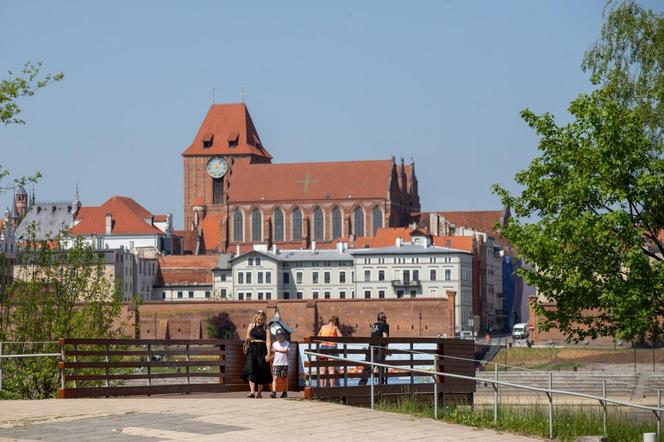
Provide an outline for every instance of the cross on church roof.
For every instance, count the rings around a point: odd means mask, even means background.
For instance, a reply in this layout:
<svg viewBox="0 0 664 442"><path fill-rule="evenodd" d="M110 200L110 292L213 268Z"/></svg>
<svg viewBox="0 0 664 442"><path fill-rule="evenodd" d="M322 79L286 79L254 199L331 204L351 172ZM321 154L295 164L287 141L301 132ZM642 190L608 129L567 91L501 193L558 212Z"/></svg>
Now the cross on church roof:
<svg viewBox="0 0 664 442"><path fill-rule="evenodd" d="M310 173L310 169L307 169L305 177L303 180L297 180L296 183L303 183L303 192L306 194L308 191L309 185L310 183L319 182L319 180L315 180L311 179Z"/></svg>

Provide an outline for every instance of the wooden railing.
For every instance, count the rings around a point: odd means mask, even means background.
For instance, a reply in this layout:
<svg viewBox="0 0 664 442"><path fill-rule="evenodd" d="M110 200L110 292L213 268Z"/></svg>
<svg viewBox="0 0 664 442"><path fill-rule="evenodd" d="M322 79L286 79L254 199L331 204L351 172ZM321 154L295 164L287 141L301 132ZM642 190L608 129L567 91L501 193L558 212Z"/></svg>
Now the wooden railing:
<svg viewBox="0 0 664 442"><path fill-rule="evenodd" d="M62 398L204 392L223 392L244 390L247 386L240 377L245 359L242 349L242 341L208 339L190 340L90 339L60 339L62 359L59 364L62 384L58 396Z"/></svg>
<svg viewBox="0 0 664 442"><path fill-rule="evenodd" d="M339 400L346 403L370 403L370 386L358 386L358 380L362 378L363 366L360 361L370 360L368 345L383 349L384 363L392 367L379 373L374 372L374 392L384 400L394 399L404 395L414 395L433 398L434 386L432 378L406 370L415 368L471 376L475 375L474 353L475 349L474 342L456 339L415 337L411 338L326 337L310 337L305 339L307 351L324 355L333 355L346 359L356 359L358 363L335 360L322 360L314 356L305 357L304 365L307 384L305 391L305 398L312 398ZM437 390L442 397L442 402L472 403L475 383L471 381L436 376ZM321 342L336 342L337 349L321 349ZM332 387L323 385L327 379L333 379L336 384ZM323 372L324 367L334 367L335 372L331 374ZM380 381L380 377L387 378L386 383Z"/></svg>

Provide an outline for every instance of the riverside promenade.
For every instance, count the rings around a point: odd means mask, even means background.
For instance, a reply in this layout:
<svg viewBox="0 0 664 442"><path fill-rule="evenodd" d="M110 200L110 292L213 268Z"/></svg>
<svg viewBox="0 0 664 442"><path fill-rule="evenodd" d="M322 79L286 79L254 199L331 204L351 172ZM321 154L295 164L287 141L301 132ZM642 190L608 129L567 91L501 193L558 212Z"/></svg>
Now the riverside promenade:
<svg viewBox="0 0 664 442"><path fill-rule="evenodd" d="M141 442L165 440L205 441L290 440L329 440L342 441L388 439L392 441L416 440L421 441L534 441L538 439L461 426L428 419L330 403L295 399L249 399L236 394L221 394L132 398L13 401L0 401L0 441L16 440L75 441L91 440Z"/></svg>

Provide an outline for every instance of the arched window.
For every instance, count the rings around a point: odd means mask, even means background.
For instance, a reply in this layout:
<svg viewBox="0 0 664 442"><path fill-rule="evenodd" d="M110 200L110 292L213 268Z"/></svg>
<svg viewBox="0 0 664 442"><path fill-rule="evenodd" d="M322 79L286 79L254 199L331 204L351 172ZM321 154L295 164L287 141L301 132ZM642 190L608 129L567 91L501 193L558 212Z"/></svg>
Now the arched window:
<svg viewBox="0 0 664 442"><path fill-rule="evenodd" d="M302 213L299 208L295 208L292 213L292 240L297 241L302 240Z"/></svg>
<svg viewBox="0 0 664 442"><path fill-rule="evenodd" d="M251 226L252 238L251 238L253 242L260 242L263 240L262 235L262 217L261 213L258 209L254 209L251 213L251 221L252 225Z"/></svg>
<svg viewBox="0 0 664 442"><path fill-rule="evenodd" d="M319 241L324 241L324 217L322 209L320 207L316 207L314 211L314 240Z"/></svg>
<svg viewBox="0 0 664 442"><path fill-rule="evenodd" d="M342 237L342 215L341 210L337 207L335 207L332 212L332 238L334 239Z"/></svg>
<svg viewBox="0 0 664 442"><path fill-rule="evenodd" d="M354 233L356 237L361 237L365 236L364 221L364 213L362 208L358 206L354 209L353 213Z"/></svg>
<svg viewBox="0 0 664 442"><path fill-rule="evenodd" d="M375 236L378 230L378 229L383 227L383 216L381 208L379 206L375 206L372 210L372 220L373 236Z"/></svg>
<svg viewBox="0 0 664 442"><path fill-rule="evenodd" d="M273 223L274 233L273 235L274 241L284 241L284 217L282 209L277 208L274 213L273 219Z"/></svg>
<svg viewBox="0 0 664 442"><path fill-rule="evenodd" d="M243 215L239 209L235 209L233 216L233 241L243 241Z"/></svg>

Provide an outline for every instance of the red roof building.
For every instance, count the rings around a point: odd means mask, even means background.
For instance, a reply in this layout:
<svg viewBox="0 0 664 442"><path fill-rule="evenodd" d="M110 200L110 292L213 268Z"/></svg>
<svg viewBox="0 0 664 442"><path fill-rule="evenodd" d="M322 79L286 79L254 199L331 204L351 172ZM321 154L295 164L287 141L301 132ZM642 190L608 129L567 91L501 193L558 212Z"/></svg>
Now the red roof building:
<svg viewBox="0 0 664 442"><path fill-rule="evenodd" d="M172 219L170 215L154 215L131 198L123 196L114 196L98 207L81 207L76 214L74 225L69 231L69 235L85 237L94 247L115 249L122 246L128 249L143 247L153 247L158 250L173 253Z"/></svg>
<svg viewBox="0 0 664 442"><path fill-rule="evenodd" d="M272 158L262 143L245 104L212 105L192 143L183 153L184 167L184 198L185 230L197 232L198 251L217 252L234 251L258 244L294 249L307 248L315 241L320 249L331 248L342 238L372 237L379 228L407 225L411 220L411 214L420 210L418 187L414 164L397 163L394 158L383 160L272 164Z"/></svg>

